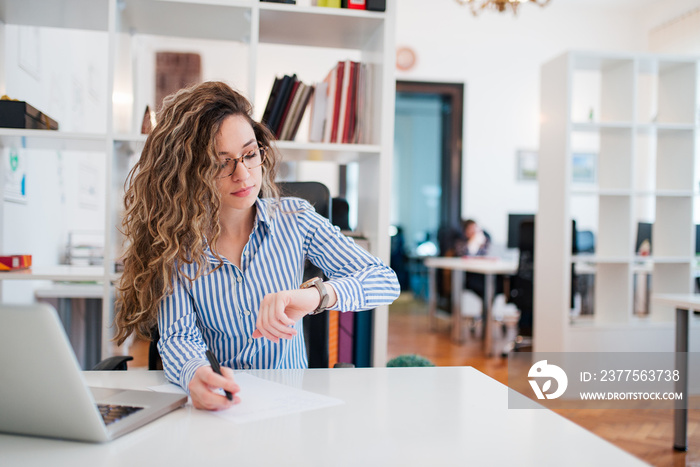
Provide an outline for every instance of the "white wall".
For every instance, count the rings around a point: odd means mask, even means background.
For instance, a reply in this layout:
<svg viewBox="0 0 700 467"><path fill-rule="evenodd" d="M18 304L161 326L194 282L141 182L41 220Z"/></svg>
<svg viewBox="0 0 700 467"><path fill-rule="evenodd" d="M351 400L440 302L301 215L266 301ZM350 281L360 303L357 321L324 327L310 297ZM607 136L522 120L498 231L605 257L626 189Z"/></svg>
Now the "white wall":
<svg viewBox="0 0 700 467"><path fill-rule="evenodd" d="M507 235L507 212L536 212L537 204L537 184L515 181L515 154L518 149L537 149L539 129L539 72L541 64L568 50L617 51L643 51L647 49L649 29L687 10L691 4L699 4L698 0L665 0L661 2L617 0L600 1L596 0L553 0L545 9L528 4L521 6L518 16L487 11L474 18L467 7L462 7L453 0L434 0L428 9L425 0L402 0L398 3L396 47L411 46L417 54L417 64L408 72L397 72L397 79L462 82L466 83L462 215L476 219L488 229L497 244L505 242Z"/></svg>

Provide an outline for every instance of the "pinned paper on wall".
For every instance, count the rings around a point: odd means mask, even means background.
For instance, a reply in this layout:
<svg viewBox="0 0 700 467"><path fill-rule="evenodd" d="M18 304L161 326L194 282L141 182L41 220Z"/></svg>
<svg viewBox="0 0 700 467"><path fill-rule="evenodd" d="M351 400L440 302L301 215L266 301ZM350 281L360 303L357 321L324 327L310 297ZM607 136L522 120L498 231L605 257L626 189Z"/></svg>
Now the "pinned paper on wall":
<svg viewBox="0 0 700 467"><path fill-rule="evenodd" d="M538 155L536 151L526 150L518 150L516 154L517 158L516 175L516 180L521 181L537 181L537 172L538 162L537 164Z"/></svg>
<svg viewBox="0 0 700 467"><path fill-rule="evenodd" d="M27 203L26 181L27 177L27 170L26 155L23 150L13 147L3 150L4 178L4 199L7 201L25 204Z"/></svg>

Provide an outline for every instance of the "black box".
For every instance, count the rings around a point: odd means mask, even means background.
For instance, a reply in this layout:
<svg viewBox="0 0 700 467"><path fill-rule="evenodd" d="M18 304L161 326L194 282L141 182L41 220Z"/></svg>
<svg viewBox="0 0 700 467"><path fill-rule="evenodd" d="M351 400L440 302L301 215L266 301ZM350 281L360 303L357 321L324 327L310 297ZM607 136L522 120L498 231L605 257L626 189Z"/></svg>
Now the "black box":
<svg viewBox="0 0 700 467"><path fill-rule="evenodd" d="M386 0L366 0L366 9L372 11L385 11L386 9Z"/></svg>
<svg viewBox="0 0 700 467"><path fill-rule="evenodd" d="M59 126L57 122L27 103L23 101L0 100L0 127L7 128L40 129L58 130Z"/></svg>

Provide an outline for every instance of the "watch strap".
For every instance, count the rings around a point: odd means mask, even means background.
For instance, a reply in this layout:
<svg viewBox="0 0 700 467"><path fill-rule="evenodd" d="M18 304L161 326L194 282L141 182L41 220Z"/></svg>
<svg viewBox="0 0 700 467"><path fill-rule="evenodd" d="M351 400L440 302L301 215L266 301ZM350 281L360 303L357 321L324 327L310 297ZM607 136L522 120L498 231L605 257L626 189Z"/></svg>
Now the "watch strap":
<svg viewBox="0 0 700 467"><path fill-rule="evenodd" d="M309 315L315 315L321 313L327 309L327 305L329 300L329 296L325 285L321 279L317 277L315 277L306 281L302 284L300 288L303 289L314 287L319 291L320 297L319 303L315 310L309 313Z"/></svg>

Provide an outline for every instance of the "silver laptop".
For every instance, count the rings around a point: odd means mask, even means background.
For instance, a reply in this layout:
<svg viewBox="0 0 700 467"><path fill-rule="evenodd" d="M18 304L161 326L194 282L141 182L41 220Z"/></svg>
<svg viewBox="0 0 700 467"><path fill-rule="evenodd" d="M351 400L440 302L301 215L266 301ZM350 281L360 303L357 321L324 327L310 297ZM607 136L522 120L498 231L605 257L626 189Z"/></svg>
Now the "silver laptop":
<svg viewBox="0 0 700 467"><path fill-rule="evenodd" d="M47 304L19 305L0 304L0 432L97 442L108 441L133 430L185 404L187 400L186 395L116 389L87 388L77 361L55 310Z"/></svg>

